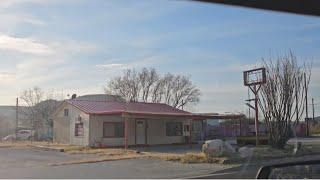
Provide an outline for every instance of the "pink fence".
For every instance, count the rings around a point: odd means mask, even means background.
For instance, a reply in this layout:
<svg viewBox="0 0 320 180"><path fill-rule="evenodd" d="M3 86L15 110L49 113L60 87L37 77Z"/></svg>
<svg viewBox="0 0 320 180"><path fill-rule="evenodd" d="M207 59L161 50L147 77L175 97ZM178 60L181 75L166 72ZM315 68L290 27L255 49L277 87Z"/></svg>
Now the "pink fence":
<svg viewBox="0 0 320 180"><path fill-rule="evenodd" d="M213 126L211 125L207 125L205 129L205 135L206 139L210 138L223 137L227 137L246 136L254 136L255 134L255 125L253 124L242 124L240 130L240 124L227 124L229 125L224 124L220 124L220 125ZM300 137L305 135L306 129L306 125L303 123L301 123L296 126L295 134L294 132L293 136L297 136ZM266 135L267 133L267 129L265 124L259 124L259 134L262 135Z"/></svg>

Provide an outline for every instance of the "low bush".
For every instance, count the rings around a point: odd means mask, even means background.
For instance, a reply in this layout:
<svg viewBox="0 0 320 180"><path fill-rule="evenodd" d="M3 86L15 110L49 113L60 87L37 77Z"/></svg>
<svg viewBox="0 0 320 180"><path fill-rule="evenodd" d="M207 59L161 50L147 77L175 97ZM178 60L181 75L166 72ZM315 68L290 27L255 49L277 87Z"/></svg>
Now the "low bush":
<svg viewBox="0 0 320 180"><path fill-rule="evenodd" d="M316 125L311 125L310 128L310 134L320 134L320 124L314 124Z"/></svg>
<svg viewBox="0 0 320 180"><path fill-rule="evenodd" d="M179 161L183 158L181 156L175 155L168 155L166 156L160 157L160 159L163 159L167 161Z"/></svg>
<svg viewBox="0 0 320 180"><path fill-rule="evenodd" d="M185 163L203 163L207 162L206 157L204 153L187 153L187 154L181 157L180 162Z"/></svg>
<svg viewBox="0 0 320 180"><path fill-rule="evenodd" d="M250 136L246 137L237 137L237 143L239 146L250 145L256 145L256 137L254 136ZM264 136L260 137L259 138L259 144L262 145L267 145L268 143L268 137Z"/></svg>

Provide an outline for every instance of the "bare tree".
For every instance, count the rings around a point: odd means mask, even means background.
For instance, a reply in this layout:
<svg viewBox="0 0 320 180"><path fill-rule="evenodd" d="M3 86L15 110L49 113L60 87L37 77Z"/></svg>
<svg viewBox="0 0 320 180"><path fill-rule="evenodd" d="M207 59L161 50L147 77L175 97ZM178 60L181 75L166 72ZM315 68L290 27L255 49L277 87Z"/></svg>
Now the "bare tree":
<svg viewBox="0 0 320 180"><path fill-rule="evenodd" d="M188 77L178 75L172 80L175 81L171 84L173 84L172 93L172 100L170 104L171 106L184 109L182 108L188 103L195 103L199 102L200 90L196 88L196 86L192 84L192 83Z"/></svg>
<svg viewBox="0 0 320 180"><path fill-rule="evenodd" d="M30 123L33 130L34 128L35 132L35 135L37 138L39 130L46 128L51 129L53 124L50 116L56 109L59 104L59 101L55 100L57 98L54 98L60 96L59 94L55 94L53 90L46 93L43 91L38 87L33 87L35 88L27 89L21 92L20 98L26 105L26 106L22 111L18 112L23 114L27 119L31 121Z"/></svg>
<svg viewBox="0 0 320 180"><path fill-rule="evenodd" d="M142 101L147 102L148 102L150 97L149 97L152 86L159 80L159 76L155 69L153 68L149 69L145 68L143 68L141 72L139 74L139 78L140 84L142 91Z"/></svg>
<svg viewBox="0 0 320 180"><path fill-rule="evenodd" d="M127 69L126 71L125 69L123 76L120 76L116 77L110 81L109 82L107 88L106 87L105 91L111 94L114 94L119 95L128 101L138 101L139 96L141 89L141 87L139 81L140 81L139 76L135 70Z"/></svg>
<svg viewBox="0 0 320 180"><path fill-rule="evenodd" d="M164 85L165 84L164 79L157 79L159 80L155 82L154 85L151 90L151 102L155 103L159 103L162 102L163 95L164 93L163 89Z"/></svg>
<svg viewBox="0 0 320 180"><path fill-rule="evenodd" d="M26 107L24 112L23 110L22 112L31 122L30 121L33 130L34 129L37 133L37 129L39 128L39 123L37 120L37 109L36 105L42 101L44 94L44 93L39 87L35 87L31 89L29 89L23 90L23 91L20 96L20 99L24 101L26 103Z"/></svg>
<svg viewBox="0 0 320 180"><path fill-rule="evenodd" d="M200 90L191 82L190 77L179 75L175 75L168 73L162 76L158 74L154 68L146 69L148 68L143 68L142 71L137 73L134 69L132 70L125 70L123 75L114 78L109 81L106 90L105 88L106 93L123 96L127 101L138 101L160 103L165 103L174 107L178 108L182 108L187 105L194 104L199 102Z"/></svg>
<svg viewBox="0 0 320 180"><path fill-rule="evenodd" d="M280 57L275 61L270 60L268 61L262 60L266 69L267 80L266 84L262 85L259 97L258 102L263 114L268 129L269 143L274 147L279 148L283 148L290 136L294 128L301 118L303 114L305 106L304 102L305 100L305 88L308 88L311 75L311 66L299 66L295 55L291 52L287 56ZM304 74L307 78L307 87L304 86Z"/></svg>
<svg viewBox="0 0 320 180"><path fill-rule="evenodd" d="M162 82L163 80L163 85L162 89L163 93L162 92L163 98L163 102L170 105L171 103L172 93L174 85L175 81L174 83L174 78L175 78L173 74L168 73L163 77Z"/></svg>

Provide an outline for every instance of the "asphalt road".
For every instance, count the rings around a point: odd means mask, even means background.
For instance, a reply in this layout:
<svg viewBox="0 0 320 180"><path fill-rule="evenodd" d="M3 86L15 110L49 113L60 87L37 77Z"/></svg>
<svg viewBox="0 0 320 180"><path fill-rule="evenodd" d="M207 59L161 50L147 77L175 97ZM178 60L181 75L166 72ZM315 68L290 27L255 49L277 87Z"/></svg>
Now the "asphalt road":
<svg viewBox="0 0 320 180"><path fill-rule="evenodd" d="M223 169L230 168L230 166L219 165L215 164L184 164L158 160L157 159L143 158L127 160L112 161L97 163L56 166L49 166L48 163L71 160L79 158L83 158L81 156L69 155L65 153L25 149L16 149L0 148L0 178L72 178L76 179L89 178L166 178L184 178L197 176L223 170Z"/></svg>
<svg viewBox="0 0 320 180"><path fill-rule="evenodd" d="M256 177L257 173L261 166L261 164L249 165L245 165L247 164L243 165L226 169L223 170L197 176L190 177L188 178L197 179L253 179Z"/></svg>
<svg viewBox="0 0 320 180"><path fill-rule="evenodd" d="M257 173L262 166L290 162L306 161L313 160L320 160L320 155L308 155L306 156L296 157L280 159L275 159L267 161L261 162L251 162L249 161L245 162L240 166L225 169L207 174L205 174L198 176L191 177L191 178L200 179L251 179L256 177Z"/></svg>

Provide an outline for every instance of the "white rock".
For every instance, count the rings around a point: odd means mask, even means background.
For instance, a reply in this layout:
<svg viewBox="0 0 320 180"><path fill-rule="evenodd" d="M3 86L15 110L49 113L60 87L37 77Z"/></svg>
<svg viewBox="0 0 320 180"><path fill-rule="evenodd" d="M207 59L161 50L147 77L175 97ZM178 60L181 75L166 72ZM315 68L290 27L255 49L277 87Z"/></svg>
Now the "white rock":
<svg viewBox="0 0 320 180"><path fill-rule="evenodd" d="M231 153L235 153L236 151L234 147L228 142L224 142L224 148L225 146L224 150L230 154Z"/></svg>
<svg viewBox="0 0 320 180"><path fill-rule="evenodd" d="M254 148L245 146L240 148L239 149L238 151L241 157L246 158L252 156L253 153L253 149Z"/></svg>
<svg viewBox="0 0 320 180"><path fill-rule="evenodd" d="M214 139L216 140L210 140L206 141L202 148L203 152L213 154L216 156L218 156L222 155L222 154L224 150L224 143L223 141L219 139Z"/></svg>

